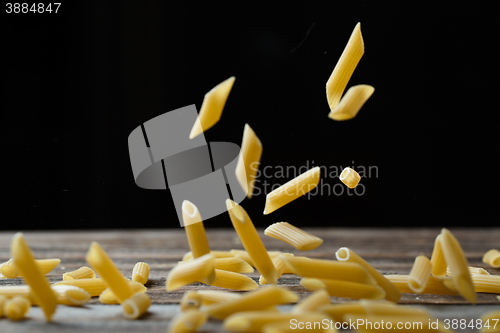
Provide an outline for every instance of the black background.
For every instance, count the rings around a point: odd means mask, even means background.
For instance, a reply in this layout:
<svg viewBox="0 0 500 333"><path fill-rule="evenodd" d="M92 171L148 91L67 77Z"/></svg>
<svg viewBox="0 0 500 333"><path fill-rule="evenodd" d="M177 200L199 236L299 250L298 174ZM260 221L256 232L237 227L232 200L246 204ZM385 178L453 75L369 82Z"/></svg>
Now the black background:
<svg viewBox="0 0 500 333"><path fill-rule="evenodd" d="M173 5L165 1L65 2L56 14L2 14L3 75L2 140L2 198L1 229L108 228L179 228L169 191L144 190L135 185L128 156L127 137L134 128L159 114L195 103L199 111L205 92L232 75L237 77L220 122L204 134L207 140L241 143L244 124L248 122L260 138L264 148L261 167L318 165L329 166L377 166L379 177L364 178L365 193L361 196L327 195L299 199L269 215L262 215L266 197L262 195L242 203L258 227L284 220L298 226L499 226L498 192L500 185L498 166L499 26L495 2L472 2L467 5L382 5L373 1L290 2L277 7L246 2L228 5L184 3ZM339 123L329 119L325 85L356 23L360 21L366 51L348 85L371 84L376 91L354 120ZM227 213L206 221L205 227L231 227ZM337 177L324 179L331 187L340 182ZM289 178L267 180L281 185Z"/></svg>

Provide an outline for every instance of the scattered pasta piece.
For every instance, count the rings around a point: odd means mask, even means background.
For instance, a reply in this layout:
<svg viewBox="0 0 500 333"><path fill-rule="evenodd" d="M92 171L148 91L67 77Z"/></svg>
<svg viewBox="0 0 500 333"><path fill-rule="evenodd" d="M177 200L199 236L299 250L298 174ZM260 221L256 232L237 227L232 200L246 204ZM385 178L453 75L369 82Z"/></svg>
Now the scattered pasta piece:
<svg viewBox="0 0 500 333"><path fill-rule="evenodd" d="M345 185L352 189L356 187L359 184L361 176L354 170L348 167L346 167L342 172L339 178Z"/></svg>
<svg viewBox="0 0 500 333"><path fill-rule="evenodd" d="M98 296L107 288L107 285L102 278L94 278L90 279L81 279L69 280L58 282L53 284L53 286L62 285L66 285L75 286L81 288L89 293L91 297Z"/></svg>
<svg viewBox="0 0 500 333"><path fill-rule="evenodd" d="M224 291L207 290L192 291L185 292L181 300L180 305L182 311L186 311L190 309L198 309L198 308L216 303L222 303L237 299L242 296L236 293Z"/></svg>
<svg viewBox="0 0 500 333"><path fill-rule="evenodd" d="M255 265L252 260L250 256L247 251L241 250L236 250L234 249L230 251L236 259L237 258L241 259L246 262L251 266L255 268ZM267 251L268 254L271 260L275 258L277 256L283 253L284 252L278 251Z"/></svg>
<svg viewBox="0 0 500 333"><path fill-rule="evenodd" d="M178 289L186 285L199 281L205 281L211 284L216 278L214 266L214 258L210 253L200 257L189 261L182 265L178 265L172 269L167 277L166 286L167 291L170 291Z"/></svg>
<svg viewBox="0 0 500 333"><path fill-rule="evenodd" d="M327 99L330 109L333 110L339 103L349 80L364 53L364 45L360 27L360 22L355 27L345 48L333 71L326 84L326 89Z"/></svg>
<svg viewBox="0 0 500 333"><path fill-rule="evenodd" d="M441 234L442 238L440 240L443 254L452 274L452 278L455 286L461 295L471 303L476 304L477 297L468 267L468 263L463 251L459 243L449 230L443 228Z"/></svg>
<svg viewBox="0 0 500 333"><path fill-rule="evenodd" d="M206 312L200 311L195 309L191 309L178 315L171 321L168 329L168 333L188 333L195 332L205 324L208 319Z"/></svg>
<svg viewBox="0 0 500 333"><path fill-rule="evenodd" d="M109 289L104 290L99 296L99 301L104 304L120 304L119 300L111 289L107 288ZM134 295L138 293L146 293L147 289L142 283L134 281L130 281L129 284L130 288L131 288Z"/></svg>
<svg viewBox="0 0 500 333"><path fill-rule="evenodd" d="M11 247L11 254L15 262L16 267L19 271L28 285L30 286L35 298L45 314L46 320L50 322L57 306L57 299L48 282L36 262L26 242L22 233L18 233L13 236Z"/></svg>
<svg viewBox="0 0 500 333"><path fill-rule="evenodd" d="M496 250L497 249L493 249L488 251L484 254L482 261L484 263L489 265L494 268L500 268L500 251Z"/></svg>
<svg viewBox="0 0 500 333"><path fill-rule="evenodd" d="M332 109L328 117L337 121L341 121L348 120L354 118L362 107L371 96L375 90L373 86L367 85L357 85L350 88L341 100L339 104Z"/></svg>
<svg viewBox="0 0 500 333"><path fill-rule="evenodd" d="M60 285L54 286L50 286L56 295L58 304L61 304L71 306L81 306L87 303L91 298L90 294L86 291L81 288L75 286L65 285Z"/></svg>
<svg viewBox="0 0 500 333"><path fill-rule="evenodd" d="M6 300L3 307L4 315L9 319L14 321L18 321L23 319L31 308L31 304L30 300L26 297L17 295L12 298Z"/></svg>
<svg viewBox="0 0 500 333"><path fill-rule="evenodd" d="M192 139L206 131L213 126L220 120L222 112L235 80L234 75L216 86L205 95L198 117L191 131L189 138Z"/></svg>
<svg viewBox="0 0 500 333"><path fill-rule="evenodd" d="M269 214L284 206L292 201L297 199L317 187L319 183L321 170L319 167L314 167L286 183L278 188L267 194L264 215Z"/></svg>
<svg viewBox="0 0 500 333"><path fill-rule="evenodd" d="M433 250L431 258L432 271L432 275L438 277L442 277L446 276L446 272L447 266L442 249L441 242L442 237L440 233L436 238L435 241Z"/></svg>
<svg viewBox="0 0 500 333"><path fill-rule="evenodd" d="M342 247L336 252L336 256L337 260L342 261L355 262L363 266L376 281L378 285L384 289L386 294L385 298L389 301L397 303L401 296L401 294L394 284L393 284L377 270L354 252L346 247Z"/></svg>
<svg viewBox="0 0 500 333"><path fill-rule="evenodd" d="M210 249L207 240L203 222L199 211L197 207L192 203L187 200L184 200L182 206L182 213L184 226L190 249L193 255L193 258L197 258L209 253L210 253Z"/></svg>
<svg viewBox="0 0 500 333"><path fill-rule="evenodd" d="M31 292L31 288L27 285L17 285L15 286L7 285L5 286L0 286L0 297L5 296L3 297L11 298L17 295L28 297L33 305L35 302L35 300L32 293Z"/></svg>
<svg viewBox="0 0 500 333"><path fill-rule="evenodd" d="M470 274L477 274L486 275L490 275L490 273L486 270L484 268L468 266ZM452 273L448 266L446 270L446 275L449 276L453 275L452 274Z"/></svg>
<svg viewBox="0 0 500 333"><path fill-rule="evenodd" d="M360 302L355 302L351 303L345 303L329 304L318 307L318 311L325 313L331 317L335 322L344 322L344 316L347 314L358 314L363 315L367 314L365 309Z"/></svg>
<svg viewBox="0 0 500 333"><path fill-rule="evenodd" d="M240 185L246 194L248 198L252 198L254 188L255 184L257 171L259 166L263 148L261 142L251 127L247 124L245 124L241 148L241 152L239 156L235 171L236 177Z"/></svg>
<svg viewBox="0 0 500 333"><path fill-rule="evenodd" d="M239 258L234 257L232 258L219 258L215 259L215 268L220 270L229 271L237 273L250 273L254 272L254 270L252 266L251 266L245 261Z"/></svg>
<svg viewBox="0 0 500 333"><path fill-rule="evenodd" d="M408 278L408 286L416 293L421 293L425 288L429 279L431 276L432 266L429 259L424 256L417 256Z"/></svg>
<svg viewBox="0 0 500 333"><path fill-rule="evenodd" d="M322 289L326 289L330 296L341 297L355 299L359 299L382 300L386 295L384 289L377 285L371 285L352 282L339 280L310 278L302 278L299 284L312 291L316 291Z"/></svg>
<svg viewBox="0 0 500 333"><path fill-rule="evenodd" d="M129 298L133 295L131 287L129 286L129 282L118 269L106 253L97 242L92 242L92 243L86 257L87 261L92 267L102 278L106 284L114 293L119 300L120 303Z"/></svg>
<svg viewBox="0 0 500 333"><path fill-rule="evenodd" d="M5 278L13 279L22 275L16 267L13 258L12 258L5 262L0 266L0 271ZM40 269L43 275L44 275L50 272L60 263L60 259L40 259L35 261L37 265Z"/></svg>
<svg viewBox="0 0 500 333"><path fill-rule="evenodd" d="M458 295L458 292L454 288L450 289L448 285L444 284L444 281L451 281L451 278L438 278L431 276L428 281L424 289L420 292L421 294L452 295ZM415 293L408 285L409 275L385 275L386 278L394 284L401 293Z"/></svg>
<svg viewBox="0 0 500 333"><path fill-rule="evenodd" d="M137 319L143 315L147 311L151 304L151 299L147 294L143 293L136 293L131 297L125 300L121 303L124 316L129 319Z"/></svg>
<svg viewBox="0 0 500 333"><path fill-rule="evenodd" d="M250 256L256 268L270 283L275 284L277 283L278 274L250 218L245 210L240 205L227 198L226 203L227 209L232 223L240 239L243 246Z"/></svg>
<svg viewBox="0 0 500 333"><path fill-rule="evenodd" d="M286 268L285 261L284 263L284 258L291 257L293 257L293 254L285 253L275 257L272 261L272 262L276 269L278 276L277 274L278 280L284 272ZM269 284L269 283L261 274L259 281L259 285Z"/></svg>
<svg viewBox="0 0 500 333"><path fill-rule="evenodd" d="M68 272L63 274L63 281L78 279L86 279L95 278L96 276L94 271L90 268L86 266L84 266L74 271Z"/></svg>
<svg viewBox="0 0 500 333"><path fill-rule="evenodd" d="M330 304L330 297L327 291L323 289L316 291L307 297L302 300L298 303L292 308L291 313L297 314L301 314L309 312L316 312L318 309L320 307L327 304Z"/></svg>
<svg viewBox="0 0 500 333"><path fill-rule="evenodd" d="M500 333L500 311L498 310L493 310L495 311L488 312L482 316L480 318L482 323L483 323L482 327L479 331L482 333Z"/></svg>
<svg viewBox="0 0 500 333"><path fill-rule="evenodd" d="M252 290L258 288L258 284L251 278L245 275L233 272L215 269L215 279L210 285L223 288L237 290Z"/></svg>
<svg viewBox="0 0 500 333"><path fill-rule="evenodd" d="M230 251L210 251L210 252L214 258L229 258L234 257L234 253ZM193 259L193 255L191 251L189 251L183 256L182 261L188 261L192 259Z"/></svg>
<svg viewBox="0 0 500 333"><path fill-rule="evenodd" d="M265 235L269 236L276 239L280 240L288 244L301 251L309 251L317 248L323 243L322 239L304 231L294 226L287 222L279 222L271 225L264 231Z"/></svg>
<svg viewBox="0 0 500 333"><path fill-rule="evenodd" d="M471 276L476 292L489 293L493 293L500 294L500 275L492 275L476 274L472 274Z"/></svg>
<svg viewBox="0 0 500 333"><path fill-rule="evenodd" d="M135 281L141 283L142 285L146 284L149 278L150 268L148 264L144 262L139 262L135 264L135 265L132 272L132 281Z"/></svg>

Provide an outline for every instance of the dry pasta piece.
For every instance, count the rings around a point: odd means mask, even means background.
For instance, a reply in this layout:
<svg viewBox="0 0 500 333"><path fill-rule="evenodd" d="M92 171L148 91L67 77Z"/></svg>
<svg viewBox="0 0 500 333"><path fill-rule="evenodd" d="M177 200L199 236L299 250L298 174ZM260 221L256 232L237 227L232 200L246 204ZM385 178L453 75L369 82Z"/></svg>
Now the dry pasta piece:
<svg viewBox="0 0 500 333"><path fill-rule="evenodd" d="M191 131L189 138L192 139L206 131L213 126L219 121L226 102L235 80L234 76L222 82L206 93L197 119Z"/></svg>
<svg viewBox="0 0 500 333"><path fill-rule="evenodd" d="M237 299L223 303L210 305L206 309L207 312L211 317L222 320L234 313L245 311L251 311L260 310L272 306L295 302L299 299L298 295L287 289L275 286L266 286L255 291L249 292Z"/></svg>
<svg viewBox="0 0 500 333"><path fill-rule="evenodd" d="M276 269L278 276L277 274L278 280L280 276L281 277L284 272L286 268L285 261L284 263L284 258L291 257L293 257L293 254L288 253L284 253L280 255L275 257L272 261L272 262ZM259 281L259 285L269 284L269 283L261 274Z"/></svg>
<svg viewBox="0 0 500 333"><path fill-rule="evenodd" d="M178 315L171 321L168 329L168 333L188 333L195 332L205 324L208 319L206 312L200 311L196 309L191 309Z"/></svg>
<svg viewBox="0 0 500 333"><path fill-rule="evenodd" d="M233 253L230 251L210 251L214 258L229 258L234 257L234 253ZM192 259L193 259L193 255L191 251L189 251L183 256L182 261L188 261Z"/></svg>
<svg viewBox="0 0 500 333"><path fill-rule="evenodd" d="M210 249L206 235L203 222L199 211L197 207L192 203L185 199L182 205L182 213L185 230L189 245L194 258L197 258L209 253L210 253Z"/></svg>
<svg viewBox="0 0 500 333"><path fill-rule="evenodd" d="M3 317L3 311L4 305L7 299L8 298L4 295L1 295L0 293L0 318Z"/></svg>
<svg viewBox="0 0 500 333"><path fill-rule="evenodd" d="M258 288L258 284L251 278L245 275L233 272L215 269L215 279L210 285L223 288L237 290L252 290Z"/></svg>
<svg viewBox="0 0 500 333"><path fill-rule="evenodd" d="M237 299L242 296L236 293L224 291L210 290L199 290L195 291L191 290L192 291L185 292L181 300L180 305L182 311L186 311L190 309L198 309L198 308L216 303L222 303Z"/></svg>
<svg viewBox="0 0 500 333"><path fill-rule="evenodd" d="M276 239L280 240L288 244L301 251L309 251L317 248L323 243L322 239L304 231L294 226L287 222L279 222L271 225L264 231L265 235L269 236Z"/></svg>
<svg viewBox="0 0 500 333"><path fill-rule="evenodd" d="M471 303L476 304L477 297L468 267L468 263L464 253L459 243L449 230L443 228L441 233L442 237L440 240L442 248L443 254L452 274L452 278L456 288L463 297Z"/></svg>
<svg viewBox="0 0 500 333"><path fill-rule="evenodd" d="M348 167L346 167L342 172L339 177L339 178L344 184L350 188L354 188L359 184L361 176L354 170Z"/></svg>
<svg viewBox="0 0 500 333"><path fill-rule="evenodd" d="M481 316L482 327L479 331L482 333L499 333L500 331L500 310L496 310L488 312Z"/></svg>
<svg viewBox="0 0 500 333"><path fill-rule="evenodd" d="M13 279L22 275L16 267L13 258L11 258L0 266L0 271L5 278ZM40 259L35 261L37 265L40 269L43 275L44 275L50 272L60 263L61 259Z"/></svg>
<svg viewBox="0 0 500 333"><path fill-rule="evenodd" d="M45 314L46 320L50 322L57 306L57 299L48 282L36 262L26 242L22 233L18 233L13 236L11 247L11 254L15 262L16 267L19 271L28 285L30 286L35 298Z"/></svg>
<svg viewBox="0 0 500 333"><path fill-rule="evenodd" d="M333 110L339 103L349 80L364 53L364 45L360 27L360 22L355 27L345 48L333 71L326 84L327 101L331 110Z"/></svg>
<svg viewBox="0 0 500 333"><path fill-rule="evenodd" d="M432 266L429 259L426 257L421 255L416 258L408 279L408 285L414 292L418 293L422 293L426 286L428 281L431 276Z"/></svg>
<svg viewBox="0 0 500 333"><path fill-rule="evenodd" d="M256 268L270 283L275 284L277 283L278 274L251 220L248 214L240 205L227 198L226 203L227 209L232 223L240 239L243 246L250 256Z"/></svg>
<svg viewBox="0 0 500 333"><path fill-rule="evenodd" d="M136 293L131 297L125 300L121 303L124 316L129 319L137 319L143 315L147 311L151 304L151 299L147 294L143 293Z"/></svg>
<svg viewBox="0 0 500 333"><path fill-rule="evenodd" d="M342 280L359 283L376 285L378 283L362 265L356 262L345 262L321 259L312 259L304 257L285 257L285 262L289 269L295 274L302 277L316 278L325 279Z"/></svg>
<svg viewBox="0 0 500 333"><path fill-rule="evenodd" d="M371 96L375 90L373 86L367 85L357 85L350 88L341 100L339 104L332 109L328 117L337 121L341 121L348 120L354 118L362 107Z"/></svg>
<svg viewBox="0 0 500 333"><path fill-rule="evenodd" d="M442 279L431 276L428 281L425 287L422 291L421 294L452 295L458 295L458 292L454 289L455 288L451 289L443 282L448 280L451 281L451 279L447 278ZM385 275L385 277L395 285L401 293L415 293L408 285L409 275Z"/></svg>
<svg viewBox="0 0 500 333"><path fill-rule="evenodd" d="M315 188L316 188L319 183L321 170L319 167L314 167L286 183L278 188L267 194L265 207L263 215L266 215L271 213L309 192Z"/></svg>
<svg viewBox="0 0 500 333"><path fill-rule="evenodd" d="M90 268L86 266L84 266L74 271L68 272L63 274L63 281L78 279L86 279L95 278L96 276L95 272Z"/></svg>
<svg viewBox="0 0 500 333"><path fill-rule="evenodd" d="M62 304L70 306L81 306L87 303L91 298L90 294L86 291L81 288L75 286L65 285L59 285L55 286L51 286L52 290L55 292L57 299L58 304Z"/></svg>
<svg viewBox="0 0 500 333"><path fill-rule="evenodd" d="M322 289L326 289L331 296L355 299L363 299L378 300L383 299L386 295L384 289L377 285L371 285L339 280L326 279L308 278L301 278L300 284L309 290L314 291Z"/></svg>
<svg viewBox="0 0 500 333"><path fill-rule="evenodd" d="M120 303L129 298L133 295L131 287L129 286L129 282L118 269L106 253L97 242L92 242L89 250L86 256L86 260L92 267L102 278L108 287L114 292Z"/></svg>
<svg viewBox="0 0 500 333"><path fill-rule="evenodd" d="M132 272L132 281L135 281L141 283L142 285L146 284L149 278L150 268L148 264L144 262L139 262L135 264L135 265Z"/></svg>
<svg viewBox="0 0 500 333"><path fill-rule="evenodd" d="M292 308L291 313L300 314L310 312L316 312L318 309L320 307L327 304L330 304L330 297L327 291L323 289L316 291L298 303Z"/></svg>
<svg viewBox="0 0 500 333"><path fill-rule="evenodd" d="M439 277L443 277L446 276L446 272L447 266L442 249L441 242L442 237L440 233L436 238L435 241L433 251L431 257L432 272L431 272L433 276Z"/></svg>
<svg viewBox="0 0 500 333"><path fill-rule="evenodd" d="M246 194L248 198L252 198L254 186L255 186L256 177L262 153L262 144L251 127L247 124L245 124L241 148L241 152L239 156L235 171L236 177L240 185Z"/></svg>
<svg viewBox="0 0 500 333"><path fill-rule="evenodd" d="M355 262L359 264L365 268L368 272L376 281L379 286L384 289L386 294L385 299L397 303L401 296L401 294L394 284L393 284L378 271L372 266L354 252L346 247L342 247L336 252L336 256L337 260L342 261Z"/></svg>
<svg viewBox="0 0 500 333"><path fill-rule="evenodd" d="M178 289L186 285L199 281L205 281L211 283L215 280L216 277L214 267L214 258L210 253L189 261L182 265L178 265L172 269L167 277L166 286L167 291L170 291Z"/></svg>
<svg viewBox="0 0 500 333"><path fill-rule="evenodd" d="M255 265L252 260L250 256L247 251L241 250L236 250L234 249L230 251L236 259L237 258L241 259L243 260L249 264L250 266L255 267ZM275 258L277 256L283 253L284 252L278 251L267 251L268 254L271 260Z"/></svg>
<svg viewBox="0 0 500 333"><path fill-rule="evenodd" d="M487 264L494 268L500 268L500 251L499 251L495 249L491 249L484 254L483 259L482 258L483 263Z"/></svg>
<svg viewBox="0 0 500 333"><path fill-rule="evenodd" d="M471 274L490 275L490 273L486 270L484 268L468 266L470 267L468 267L470 274ZM446 272L447 277L452 275L452 273L448 266Z"/></svg>
<svg viewBox="0 0 500 333"><path fill-rule="evenodd" d="M98 296L107 288L107 285L102 278L94 278L90 279L79 279L62 281L57 283L54 283L53 286L62 285L66 285L75 286L81 288L89 293L91 297Z"/></svg>
<svg viewBox="0 0 500 333"><path fill-rule="evenodd" d="M250 273L254 272L254 270L252 266L251 266L245 261L239 258L233 257L231 258L219 258L215 259L215 268L220 270L229 271L237 273Z"/></svg>
<svg viewBox="0 0 500 333"><path fill-rule="evenodd" d="M18 295L5 301L3 308L4 314L7 318L14 321L18 321L24 319L31 307L31 303L28 298L23 296Z"/></svg>
<svg viewBox="0 0 500 333"><path fill-rule="evenodd" d="M5 286L0 286L0 297L12 298L13 297L17 295L28 297L30 299L31 303L35 303L35 300L32 293L31 292L31 288L27 285L17 285L15 286L7 285Z"/></svg>
<svg viewBox="0 0 500 333"><path fill-rule="evenodd" d="M335 322L344 322L344 316L347 314L358 314L363 315L367 314L365 309L360 302L356 302L352 303L330 304L320 306L318 309L319 312L325 313L331 317Z"/></svg>
<svg viewBox="0 0 500 333"><path fill-rule="evenodd" d="M119 300L118 299L112 290L108 288L108 289L104 290L99 296L99 301L104 304L120 304ZM130 281L129 284L130 288L131 288L134 295L138 293L146 293L147 289L142 283L134 281Z"/></svg>
<svg viewBox="0 0 500 333"><path fill-rule="evenodd" d="M484 293L493 293L500 294L500 275L492 275L476 274L472 274L471 277L476 291Z"/></svg>

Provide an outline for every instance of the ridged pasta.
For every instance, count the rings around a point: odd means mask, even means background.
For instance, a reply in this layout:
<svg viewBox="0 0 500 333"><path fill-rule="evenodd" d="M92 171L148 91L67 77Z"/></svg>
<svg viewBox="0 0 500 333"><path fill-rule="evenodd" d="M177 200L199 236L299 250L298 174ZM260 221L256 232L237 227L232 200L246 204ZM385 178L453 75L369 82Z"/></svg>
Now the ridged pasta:
<svg viewBox="0 0 500 333"><path fill-rule="evenodd" d="M237 273L250 273L254 272L254 270L252 266L251 266L245 261L239 258L234 257L232 258L219 258L215 259L215 268L220 270L229 271Z"/></svg>
<svg viewBox="0 0 500 333"><path fill-rule="evenodd" d="M245 275L233 272L215 269L215 279L210 285L223 288L237 290L252 290L258 288L258 284L251 278Z"/></svg>
<svg viewBox="0 0 500 333"><path fill-rule="evenodd" d="M210 252L214 258L229 258L234 257L234 253L230 251L210 251ZM193 255L191 251L189 251L183 256L182 261L188 261L192 259L193 259Z"/></svg>
<svg viewBox="0 0 500 333"><path fill-rule="evenodd" d="M278 279L281 277L284 272L286 268L285 264L284 259L288 257L293 257L293 254L288 253L284 253L280 255L275 257L272 261L273 264L276 269L278 276L277 274ZM259 283L260 285L269 284L269 282L261 275L259 279Z"/></svg>
<svg viewBox="0 0 500 333"><path fill-rule="evenodd" d="M413 291L417 293L421 293L425 288L429 279L431 276L432 266L429 259L424 256L417 256L417 257L411 270L408 279L408 285Z"/></svg>
<svg viewBox="0 0 500 333"><path fill-rule="evenodd" d="M323 289L316 291L302 300L298 303L292 308L291 313L298 314L317 311L319 307L324 306L322 305L330 304L330 297L327 291Z"/></svg>
<svg viewBox="0 0 500 333"><path fill-rule="evenodd" d="M255 268L255 265L249 254L246 251L242 250L236 250L234 249L230 251L236 259L237 258L241 259L246 262L251 266ZM277 256L283 253L284 252L278 251L267 251L268 254L271 260L275 258Z"/></svg>
<svg viewBox="0 0 500 333"><path fill-rule="evenodd" d="M26 315L31 308L31 304L30 300L26 297L17 295L12 298L6 300L3 306L3 311L5 316L9 319L15 321L22 320Z"/></svg>
<svg viewBox="0 0 500 333"><path fill-rule="evenodd" d="M192 309L185 312L182 312L179 314L171 321L167 333L188 333L195 332L205 324L208 319L207 313L205 312L194 309Z"/></svg>
<svg viewBox="0 0 500 333"><path fill-rule="evenodd" d="M121 303L124 316L129 319L137 319L146 313L151 304L151 299L147 294L143 293L136 293L131 297L125 300Z"/></svg>
<svg viewBox="0 0 500 333"><path fill-rule="evenodd" d="M326 279L308 278L301 278L300 284L309 290L314 291L322 289L326 289L331 296L355 299L365 299L378 300L383 299L386 295L384 289L377 285L371 285L352 282L347 281Z"/></svg>
<svg viewBox="0 0 500 333"><path fill-rule="evenodd" d="M263 148L261 142L251 127L247 124L245 124L242 143L241 150L235 170L236 178L242 188L247 195L248 198L252 198L254 186L255 186L256 176L260 162Z"/></svg>
<svg viewBox="0 0 500 333"><path fill-rule="evenodd" d="M451 295L458 295L458 291L449 288L442 282L447 280L446 279L442 279L431 276L427 282L426 286L421 292L422 294ZM408 283L409 275L385 275L385 277L395 285L401 293L414 293L414 291L409 287Z"/></svg>
<svg viewBox="0 0 500 333"><path fill-rule="evenodd" d="M229 301L234 300L242 296L240 294L226 291L208 290L195 290L197 291L190 290L192 291L185 292L181 300L180 305L182 311L186 311L190 309L198 309L198 308L216 303L223 303Z"/></svg>
<svg viewBox="0 0 500 333"><path fill-rule="evenodd" d="M190 248L193 255L193 258L197 258L209 253L210 253L210 249L206 235L204 225L199 211L197 207L192 203L187 200L184 200L182 206L182 212L184 227Z"/></svg>
<svg viewBox="0 0 500 333"><path fill-rule="evenodd" d="M210 253L189 261L181 265L175 266L169 273L167 277L166 286L167 291L170 291L178 289L184 286L198 281L202 281L212 283L216 278L214 266L214 259Z"/></svg>
<svg viewBox="0 0 500 333"><path fill-rule="evenodd" d="M468 267L470 274L477 274L486 275L490 275L490 273L486 270L484 268L468 266L470 267ZM452 273L448 266L446 272L447 277L452 275Z"/></svg>
<svg viewBox="0 0 500 333"><path fill-rule="evenodd" d="M63 274L63 281L78 279L80 279L95 278L96 276L94 271L90 268L86 266L84 266L74 271L68 272Z"/></svg>
<svg viewBox="0 0 500 333"><path fill-rule="evenodd" d="M132 272L132 281L135 281L141 283L142 285L146 284L149 278L150 268L148 264L144 262L139 262L135 264L135 265Z"/></svg>
<svg viewBox="0 0 500 333"><path fill-rule="evenodd" d="M54 283L53 286L62 285L66 285L75 286L81 288L89 293L92 297L99 296L107 287L108 289L106 282L101 278L94 278L92 279L79 279L62 281L57 283Z"/></svg>
<svg viewBox="0 0 500 333"><path fill-rule="evenodd" d="M472 274L471 276L476 292L489 293L493 293L500 294L500 275L492 275L476 274Z"/></svg>
<svg viewBox="0 0 500 333"><path fill-rule="evenodd" d="M441 234L436 237L432 254L431 259L432 271L432 275L438 277L442 277L446 276L446 272L447 266L442 249L441 242L441 238L442 238Z"/></svg>
<svg viewBox="0 0 500 333"><path fill-rule="evenodd" d="M111 289L107 288L99 295L99 301L104 304L120 304L119 300ZM147 289L142 283L134 281L129 281L129 285L134 295L138 293L146 293Z"/></svg>
<svg viewBox="0 0 500 333"><path fill-rule="evenodd" d="M12 258L5 262L0 265L0 273L6 278L13 279L22 275L16 267L13 258ZM43 275L44 275L52 271L61 261L60 259L35 259L36 263Z"/></svg>
<svg viewBox="0 0 500 333"><path fill-rule="evenodd" d="M54 286L50 286L56 295L58 304L62 304L70 306L81 306L87 303L91 298L90 294L86 291L81 288L75 286L65 285L60 285Z"/></svg>
<svg viewBox="0 0 500 333"><path fill-rule="evenodd" d="M342 121L351 119L355 117L362 107L371 96L374 92L374 87L367 85L357 85L350 88L347 92L342 98L339 104L332 109L328 117L337 121Z"/></svg>
<svg viewBox="0 0 500 333"><path fill-rule="evenodd" d="M287 222L279 222L271 225L265 229L264 234L271 237L282 241L288 244L301 251L309 251L317 248L323 243L322 239L304 231L294 226Z"/></svg>
<svg viewBox="0 0 500 333"><path fill-rule="evenodd" d="M500 251L499 251L495 249L491 249L485 253L482 259L483 263L490 265L492 267L496 268L500 268Z"/></svg>
<svg viewBox="0 0 500 333"><path fill-rule="evenodd" d="M339 177L339 178L347 187L351 188L351 189L356 187L359 183L361 178L359 174L353 169L346 167L342 172Z"/></svg>

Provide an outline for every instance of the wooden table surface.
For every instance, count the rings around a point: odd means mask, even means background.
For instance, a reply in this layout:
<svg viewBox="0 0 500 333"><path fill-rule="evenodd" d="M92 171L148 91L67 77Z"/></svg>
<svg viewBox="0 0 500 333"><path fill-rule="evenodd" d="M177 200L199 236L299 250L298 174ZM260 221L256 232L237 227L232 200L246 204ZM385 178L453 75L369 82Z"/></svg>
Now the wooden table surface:
<svg viewBox="0 0 500 333"><path fill-rule="evenodd" d="M130 332L134 331L165 332L171 319L180 311L178 304L184 292L191 290L224 289L200 284L190 285L173 292L167 292L164 287L167 274L189 249L183 228L168 230L52 231L24 232L26 239L37 259L60 258L62 263L48 275L50 282L62 281L62 274L86 265L85 256L91 241L99 242L125 276L130 277L133 266L139 261L147 262L151 267L150 278L147 285L153 304L148 314L140 320L134 321L127 320L122 316L120 305L101 305L96 297L86 306L81 308L58 306L53 323L45 323L40 309L34 306L28 314L27 320L15 322L0 318L0 333L25 331L48 332ZM264 235L262 230L258 230L267 249L283 251L315 258L335 259L335 251L344 246L352 249L384 274L408 274L416 256L422 254L430 257L436 235L441 231L437 229L393 229L305 228L305 230L324 239L324 244L314 251L301 252L282 242ZM439 319L475 319L487 311L500 310L500 301L492 294L480 293L477 305L469 305L461 296L403 294L400 303L421 305L427 308ZM483 267L492 274L500 275L500 269L489 268L480 260L487 250L500 247L500 228L490 229L450 229L460 242L471 266ZM234 229L207 229L207 236L212 250L243 249ZM311 293L299 285L300 278L290 273L279 279L279 284L297 292L302 298ZM0 263L10 258L10 241L14 232L0 232ZM224 332L219 322L210 320L203 328L201 332ZM21 278L0 280L0 285L17 285L25 283ZM350 302L346 299L332 297L332 302ZM259 273L252 273L248 276L258 281ZM459 332L474 332L470 328ZM291 306L283 306L284 311Z"/></svg>

